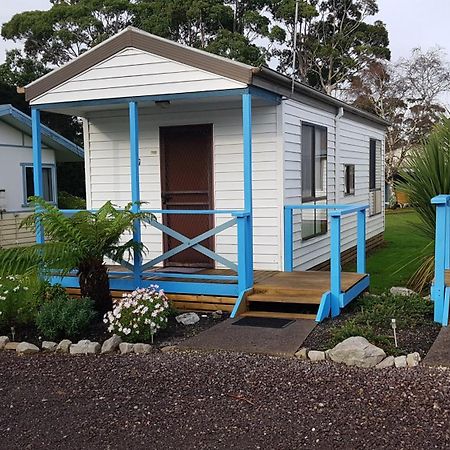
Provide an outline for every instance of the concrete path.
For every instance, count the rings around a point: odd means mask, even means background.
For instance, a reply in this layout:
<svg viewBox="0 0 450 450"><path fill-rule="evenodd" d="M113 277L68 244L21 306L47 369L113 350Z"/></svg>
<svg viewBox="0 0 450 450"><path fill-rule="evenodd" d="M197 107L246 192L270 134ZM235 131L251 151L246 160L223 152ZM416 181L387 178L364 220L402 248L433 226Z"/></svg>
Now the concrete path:
<svg viewBox="0 0 450 450"><path fill-rule="evenodd" d="M178 347L183 349L202 350L221 350L245 353L291 356L299 349L306 338L316 325L316 322L312 320L297 320L283 328L266 328L250 326L239 326L232 324L240 318L226 320L193 337L182 342Z"/></svg>
<svg viewBox="0 0 450 450"><path fill-rule="evenodd" d="M450 326L446 327L443 327L439 333L437 338L430 349L424 360L423 364L430 366L439 366L450 367Z"/></svg>

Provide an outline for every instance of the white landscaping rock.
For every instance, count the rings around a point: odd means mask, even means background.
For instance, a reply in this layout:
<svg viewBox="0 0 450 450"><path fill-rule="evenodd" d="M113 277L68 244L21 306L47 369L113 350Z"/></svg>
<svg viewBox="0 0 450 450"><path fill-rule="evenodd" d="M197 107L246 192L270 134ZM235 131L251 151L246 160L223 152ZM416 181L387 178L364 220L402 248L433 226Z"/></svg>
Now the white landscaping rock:
<svg viewBox="0 0 450 450"><path fill-rule="evenodd" d="M55 352L57 348L58 344L56 342L48 341L43 341L41 346L43 351L50 352Z"/></svg>
<svg viewBox="0 0 450 450"><path fill-rule="evenodd" d="M119 346L122 342L122 341L121 337L115 334L113 336L105 341L104 342L101 348L101 353L103 354L116 352L119 348Z"/></svg>
<svg viewBox="0 0 450 450"><path fill-rule="evenodd" d="M16 352L21 355L39 353L39 349L36 345L26 342L22 342L20 343L19 343L16 349Z"/></svg>
<svg viewBox="0 0 450 450"><path fill-rule="evenodd" d="M217 319L218 319L222 318L223 314L222 310L217 310L212 313L212 318Z"/></svg>
<svg viewBox="0 0 450 450"><path fill-rule="evenodd" d="M69 339L64 339L57 345L56 350L57 353L69 353L71 345L72 345L72 341L68 340Z"/></svg>
<svg viewBox="0 0 450 450"><path fill-rule="evenodd" d="M395 357L395 367L400 368L407 367L407 361L406 356L402 355L402 356Z"/></svg>
<svg viewBox="0 0 450 450"><path fill-rule="evenodd" d="M414 352L407 355L406 358L407 366L410 367L414 367L418 366L421 360L420 354L418 352Z"/></svg>
<svg viewBox="0 0 450 450"><path fill-rule="evenodd" d="M311 361L316 362L321 361L325 361L326 357L325 354L326 353L322 351L318 351L312 350L308 352L308 357Z"/></svg>
<svg viewBox="0 0 450 450"><path fill-rule="evenodd" d="M300 348L294 355L295 357L299 359L304 360L308 359L308 352L307 348Z"/></svg>
<svg viewBox="0 0 450 450"><path fill-rule="evenodd" d="M0 336L0 350L3 350L6 345L10 341L8 336Z"/></svg>
<svg viewBox="0 0 450 450"><path fill-rule="evenodd" d="M153 347L149 344L141 343L135 343L133 349L135 354L146 354L151 352L152 348Z"/></svg>
<svg viewBox="0 0 450 450"><path fill-rule="evenodd" d="M349 366L366 367L374 367L383 360L386 356L385 352L380 348L372 344L366 339L360 336L355 337L351 337L338 344L332 349L328 353L331 360L338 363L343 363Z"/></svg>
<svg viewBox="0 0 450 450"><path fill-rule="evenodd" d="M133 353L134 349L134 345L135 344L122 342L122 343L119 344L119 349L121 354L126 354Z"/></svg>
<svg viewBox="0 0 450 450"><path fill-rule="evenodd" d="M175 318L177 322L187 326L189 325L193 325L201 320L197 313L191 312L187 312L189 313L184 313L180 315L176 316L176 318Z"/></svg>
<svg viewBox="0 0 450 450"><path fill-rule="evenodd" d="M416 295L418 294L414 291L405 287L392 287L390 288L390 292L392 295L407 296Z"/></svg>
<svg viewBox="0 0 450 450"><path fill-rule="evenodd" d="M384 368L393 367L395 358L393 356L388 356L374 367L379 368L381 369Z"/></svg>
<svg viewBox="0 0 450 450"><path fill-rule="evenodd" d="M72 344L69 349L70 353L74 355L79 354L85 354L83 355L92 354L96 354L100 352L100 348L101 348L100 344L97 342L92 342L89 340L81 340L76 344Z"/></svg>

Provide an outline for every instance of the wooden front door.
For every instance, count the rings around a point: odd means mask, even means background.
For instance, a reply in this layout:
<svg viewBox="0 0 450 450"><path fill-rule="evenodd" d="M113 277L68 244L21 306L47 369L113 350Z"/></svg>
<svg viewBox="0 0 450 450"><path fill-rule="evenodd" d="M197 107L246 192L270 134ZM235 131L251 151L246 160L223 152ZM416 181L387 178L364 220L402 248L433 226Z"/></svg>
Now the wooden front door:
<svg viewBox="0 0 450 450"><path fill-rule="evenodd" d="M213 210L212 125L204 125L165 127L160 128L161 178L162 209L193 210ZM189 238L193 238L215 227L213 215L163 214L163 223L169 227ZM190 248L175 255L165 261L165 266L204 267L213 267L213 260L200 252ZM180 242L172 237L164 235L164 252L178 246ZM205 247L214 250L214 237L200 243Z"/></svg>

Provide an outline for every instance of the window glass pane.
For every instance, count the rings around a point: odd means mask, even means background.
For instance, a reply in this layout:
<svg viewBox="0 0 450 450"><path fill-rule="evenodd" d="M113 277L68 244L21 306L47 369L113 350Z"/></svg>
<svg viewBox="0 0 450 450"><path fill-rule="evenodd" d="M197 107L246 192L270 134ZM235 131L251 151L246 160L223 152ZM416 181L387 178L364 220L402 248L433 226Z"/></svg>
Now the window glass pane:
<svg viewBox="0 0 450 450"><path fill-rule="evenodd" d="M26 192L25 193L25 200L27 201L29 197L34 196L34 183L33 168L31 167L26 167L25 170L25 174L26 178L25 183Z"/></svg>
<svg viewBox="0 0 450 450"><path fill-rule="evenodd" d="M315 128L315 163L314 167L315 171L315 197L317 198L326 196L327 166L327 134L325 129L319 128Z"/></svg>
<svg viewBox="0 0 450 450"><path fill-rule="evenodd" d="M54 199L53 200L52 173L51 168L43 168L43 196L46 201L52 202Z"/></svg>
<svg viewBox="0 0 450 450"><path fill-rule="evenodd" d="M353 165L345 165L344 168L345 174L344 172L345 178L345 194L347 195L351 195L355 193L355 166Z"/></svg>
<svg viewBox="0 0 450 450"><path fill-rule="evenodd" d="M52 168L48 167L44 167L42 170L43 174L43 197L46 201L53 202L55 201L54 197L53 186L53 175ZM34 196L34 178L33 167L25 167L25 190L26 188L25 197L26 202L30 196Z"/></svg>
<svg viewBox="0 0 450 450"><path fill-rule="evenodd" d="M314 143L314 128L308 125L302 125L302 143L301 154L302 162L301 166L302 170L301 174L302 184L302 197L307 199L313 197L314 195L313 177L314 161L313 157L314 149L313 145Z"/></svg>
<svg viewBox="0 0 450 450"><path fill-rule="evenodd" d="M369 163L369 189L375 189L376 185L376 140L372 139L370 141Z"/></svg>

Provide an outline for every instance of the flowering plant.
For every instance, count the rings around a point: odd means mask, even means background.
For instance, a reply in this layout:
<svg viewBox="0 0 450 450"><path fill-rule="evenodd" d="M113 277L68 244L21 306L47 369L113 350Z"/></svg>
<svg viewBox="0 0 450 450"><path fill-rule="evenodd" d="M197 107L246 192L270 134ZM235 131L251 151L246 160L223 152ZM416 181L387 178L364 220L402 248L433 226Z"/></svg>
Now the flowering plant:
<svg viewBox="0 0 450 450"><path fill-rule="evenodd" d="M104 316L104 323L108 324L108 331L115 333L125 338L130 342L141 342L151 340L153 343L153 336L161 329L167 326L170 309L169 302L163 291L156 285L152 285L148 288L141 288L129 293L124 293L122 298L113 300L113 310L108 312Z"/></svg>
<svg viewBox="0 0 450 450"><path fill-rule="evenodd" d="M29 277L14 275L9 275L0 278L0 329L7 330L10 326L24 325L33 322L38 306L38 299L36 295L36 282Z"/></svg>

